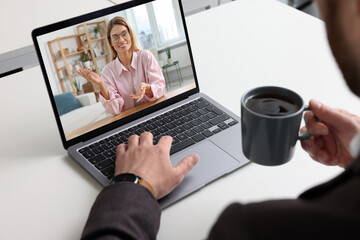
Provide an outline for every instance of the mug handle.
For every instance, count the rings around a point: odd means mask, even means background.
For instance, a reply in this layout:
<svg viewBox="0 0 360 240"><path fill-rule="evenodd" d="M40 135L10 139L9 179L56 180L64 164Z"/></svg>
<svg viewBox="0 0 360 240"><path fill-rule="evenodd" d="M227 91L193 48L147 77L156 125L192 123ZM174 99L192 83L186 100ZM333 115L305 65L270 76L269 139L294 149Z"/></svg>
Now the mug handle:
<svg viewBox="0 0 360 240"><path fill-rule="evenodd" d="M306 133L299 134L298 139L299 140L301 141L306 140L312 137L313 135L308 132L304 132ZM311 108L310 107L306 105L304 108L304 111L311 111ZM316 120L319 122L320 122L320 118L319 120L316 116Z"/></svg>

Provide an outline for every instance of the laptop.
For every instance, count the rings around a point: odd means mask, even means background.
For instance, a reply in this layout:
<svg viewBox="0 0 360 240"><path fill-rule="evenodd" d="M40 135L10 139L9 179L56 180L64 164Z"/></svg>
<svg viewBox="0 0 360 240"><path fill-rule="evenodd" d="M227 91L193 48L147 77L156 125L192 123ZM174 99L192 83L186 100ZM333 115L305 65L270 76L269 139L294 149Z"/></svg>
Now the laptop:
<svg viewBox="0 0 360 240"><path fill-rule="evenodd" d="M249 163L241 151L241 130L239 117L200 91L194 63L181 0L170 0L146 1L134 0L32 30L32 36L63 145L69 155L102 185L106 186L114 174L115 150L119 144L126 143L129 136L147 131L153 132L155 145L162 135L170 135L174 138L171 149L171 161L174 166L183 158L194 153L200 155L200 160L173 192L159 200L160 207L164 208L200 189L211 182ZM143 50L152 54L164 78L165 87L163 96L136 104L115 114L107 111L101 101L101 94L97 86L88 82L78 74L77 70L87 67L100 75L105 66L113 61L106 31L107 23L116 16L126 18L134 30L137 39Z"/></svg>

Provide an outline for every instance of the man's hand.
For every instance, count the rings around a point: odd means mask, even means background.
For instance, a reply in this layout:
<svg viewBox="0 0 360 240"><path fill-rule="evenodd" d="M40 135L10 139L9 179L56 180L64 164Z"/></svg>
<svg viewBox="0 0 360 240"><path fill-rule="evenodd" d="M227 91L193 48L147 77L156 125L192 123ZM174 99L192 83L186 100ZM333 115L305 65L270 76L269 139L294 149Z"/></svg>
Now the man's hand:
<svg viewBox="0 0 360 240"><path fill-rule="evenodd" d="M360 130L360 118L344 110L331 108L323 104L316 100L312 99L309 104L312 111L306 112L304 118L306 126L301 129L301 133L307 131L313 135L310 139L302 141L301 144L304 150L308 152L311 157L315 160L326 165L337 165L346 168L353 160L350 151L350 143L353 138ZM316 119L316 117L320 119L320 123Z"/></svg>
<svg viewBox="0 0 360 240"><path fill-rule="evenodd" d="M156 199L160 199L172 191L177 186L181 183L186 174L195 166L199 159L199 155L194 154L182 159L174 168L171 164L170 157L170 150L172 142L172 136L163 136L159 141L157 145L153 145L153 135L149 132L143 132L140 136L134 135L130 136L128 140L128 146L121 144L117 147L116 153L115 176L124 173L132 173L139 176L147 181L152 186L156 193Z"/></svg>

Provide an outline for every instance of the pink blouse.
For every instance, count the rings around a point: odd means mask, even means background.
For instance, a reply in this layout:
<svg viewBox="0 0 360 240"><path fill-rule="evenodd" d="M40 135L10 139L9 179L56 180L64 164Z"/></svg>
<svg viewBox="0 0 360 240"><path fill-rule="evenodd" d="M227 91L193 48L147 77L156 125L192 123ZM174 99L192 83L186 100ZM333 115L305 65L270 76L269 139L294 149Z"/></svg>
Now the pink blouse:
<svg viewBox="0 0 360 240"><path fill-rule="evenodd" d="M131 92L135 94L141 82L150 84L153 95L152 99L146 95L141 101L141 103L150 101L154 101L161 97L165 94L165 80L162 71L152 53L146 50L133 51L132 61L130 71L124 67L118 58L107 64L102 71L101 77L109 92L109 100L106 100L100 93L100 99L106 111L111 114L116 115L120 114L121 112L137 105L135 101L130 96Z"/></svg>

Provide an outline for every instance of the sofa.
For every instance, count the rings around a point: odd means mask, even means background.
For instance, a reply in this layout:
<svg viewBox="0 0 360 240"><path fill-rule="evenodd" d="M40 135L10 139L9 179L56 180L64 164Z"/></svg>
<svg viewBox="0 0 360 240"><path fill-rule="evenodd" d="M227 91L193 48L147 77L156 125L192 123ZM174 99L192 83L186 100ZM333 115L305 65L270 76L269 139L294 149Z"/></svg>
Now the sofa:
<svg viewBox="0 0 360 240"><path fill-rule="evenodd" d="M74 96L70 91L65 93L59 94L54 96L55 101L58 112L60 116L61 123L65 133L69 132L82 127L112 115L105 112L105 110L100 102L96 102L96 98L94 92L83 94L78 96Z"/></svg>

